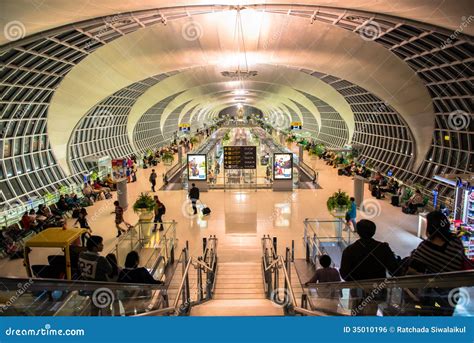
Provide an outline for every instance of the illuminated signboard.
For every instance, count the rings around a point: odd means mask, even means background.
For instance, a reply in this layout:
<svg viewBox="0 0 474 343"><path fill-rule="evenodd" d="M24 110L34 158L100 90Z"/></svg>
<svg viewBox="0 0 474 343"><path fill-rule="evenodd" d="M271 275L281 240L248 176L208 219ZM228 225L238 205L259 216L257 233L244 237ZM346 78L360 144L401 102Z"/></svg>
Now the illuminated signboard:
<svg viewBox="0 0 474 343"><path fill-rule="evenodd" d="M291 123L291 129L294 130L301 130L302 128L302 122L294 121L292 122Z"/></svg>
<svg viewBox="0 0 474 343"><path fill-rule="evenodd" d="M292 153L274 153L273 166L274 180L285 180L292 179L293 166Z"/></svg>
<svg viewBox="0 0 474 343"><path fill-rule="evenodd" d="M182 123L180 124L179 125L179 131L184 132L190 132L190 124L188 123Z"/></svg>
<svg viewBox="0 0 474 343"><path fill-rule="evenodd" d="M256 146L224 146L224 169L256 169Z"/></svg>
<svg viewBox="0 0 474 343"><path fill-rule="evenodd" d="M207 159L205 154L188 154L187 156L188 176L188 180L193 181L203 181L207 180Z"/></svg>

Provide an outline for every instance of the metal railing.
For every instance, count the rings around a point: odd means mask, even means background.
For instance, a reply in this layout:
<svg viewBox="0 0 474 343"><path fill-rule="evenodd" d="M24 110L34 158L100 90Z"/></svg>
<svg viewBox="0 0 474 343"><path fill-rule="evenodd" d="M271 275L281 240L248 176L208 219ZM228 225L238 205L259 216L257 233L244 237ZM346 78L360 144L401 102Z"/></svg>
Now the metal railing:
<svg viewBox="0 0 474 343"><path fill-rule="evenodd" d="M79 316L100 315L104 316L125 315L131 315L162 306L164 286L157 284L133 284L113 282L105 282L74 280L42 279L6 278L0 278L1 287L0 294L3 299L11 299L3 305L0 315L7 316Z"/></svg>
<svg viewBox="0 0 474 343"><path fill-rule="evenodd" d="M306 261L317 265L317 261L318 257L324 254L327 254L326 247L328 244L332 244L339 248L341 253L343 249L354 242L359 237L349 229L346 229L343 219L326 220L310 219L304 219L304 232L303 241L306 253Z"/></svg>
<svg viewBox="0 0 474 343"><path fill-rule="evenodd" d="M116 257L119 265L124 265L126 256L130 251L137 251L139 254L144 248L153 249L143 264L156 278L160 279L166 266L170 263L174 263L174 251L177 245L176 232L177 221L169 221L163 222L164 230L159 235L151 233L155 224L150 221L144 221L140 220L135 226L122 236L118 240L116 244L108 253L113 253ZM159 275L155 275L160 266L162 271Z"/></svg>
<svg viewBox="0 0 474 343"><path fill-rule="evenodd" d="M215 287L217 268L217 239L214 235L204 240L203 256L199 257L189 257L187 248L183 249L178 261L182 268L182 277L175 297L171 305L157 310L149 311L145 313L138 314L137 316L155 316L172 315L185 316L190 314L192 307L212 299ZM193 271L197 274L195 280L190 278Z"/></svg>
<svg viewBox="0 0 474 343"><path fill-rule="evenodd" d="M297 302L294 291L291 284L291 256L289 247L286 250L285 259L281 256L277 254L274 242L269 236L264 236L262 239L262 248L263 252L262 263L264 286L266 297L278 305L282 306L283 310L286 315L294 313L295 308L297 308ZM280 285L280 273L283 273L284 279L283 285Z"/></svg>
<svg viewBox="0 0 474 343"><path fill-rule="evenodd" d="M344 282L334 282L309 284L307 292L302 302L302 308L314 310L330 315L360 316L381 314L387 316L442 315L473 316L473 308L470 296L474 291L474 270L434 274L412 275L406 276Z"/></svg>

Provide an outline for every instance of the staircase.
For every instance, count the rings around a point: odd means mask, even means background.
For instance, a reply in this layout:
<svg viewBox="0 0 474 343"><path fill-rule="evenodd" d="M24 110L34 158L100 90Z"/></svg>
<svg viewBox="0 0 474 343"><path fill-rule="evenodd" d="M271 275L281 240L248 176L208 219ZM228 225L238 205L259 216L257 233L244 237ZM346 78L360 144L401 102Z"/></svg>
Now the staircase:
<svg viewBox="0 0 474 343"><path fill-rule="evenodd" d="M216 285L213 297L211 301L193 307L191 311L191 316L282 316L283 312L282 308L267 299L265 295L264 288L263 274L261 261L259 239L255 237L252 239L240 237L234 237L227 241L221 240L219 247L219 251L220 261L218 267ZM248 254L242 255L242 249L237 249L236 245L243 242Z"/></svg>

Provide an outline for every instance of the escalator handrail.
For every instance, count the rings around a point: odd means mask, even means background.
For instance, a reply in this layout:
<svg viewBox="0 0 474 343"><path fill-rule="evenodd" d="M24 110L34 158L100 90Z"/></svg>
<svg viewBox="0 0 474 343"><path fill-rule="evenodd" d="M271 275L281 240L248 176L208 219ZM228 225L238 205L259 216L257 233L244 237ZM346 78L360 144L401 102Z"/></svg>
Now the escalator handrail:
<svg viewBox="0 0 474 343"><path fill-rule="evenodd" d="M468 270L466 271L461 271L432 274L414 275L362 280L357 281L333 282L309 284L307 289L339 290L351 288L358 289L356 288L370 290L376 288L374 285L384 285L384 288L391 288L395 287L408 288L444 288L470 286L474 286L474 270Z"/></svg>
<svg viewBox="0 0 474 343"><path fill-rule="evenodd" d="M46 278L24 278L0 277L0 283L3 285L4 291L18 291L18 284L28 285L27 292L34 291L54 290L75 291L93 291L99 288L107 288L112 291L119 290L133 291L148 290L165 290L164 286L160 284L146 284L130 283L108 282L97 281L77 280L50 279Z"/></svg>

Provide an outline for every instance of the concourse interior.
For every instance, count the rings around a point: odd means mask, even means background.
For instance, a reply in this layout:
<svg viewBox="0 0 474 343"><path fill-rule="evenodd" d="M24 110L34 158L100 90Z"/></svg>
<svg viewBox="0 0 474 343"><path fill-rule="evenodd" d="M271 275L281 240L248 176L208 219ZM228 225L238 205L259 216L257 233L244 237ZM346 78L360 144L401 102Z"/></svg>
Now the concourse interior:
<svg viewBox="0 0 474 343"><path fill-rule="evenodd" d="M28 6L28 0L3 0L1 5L3 34L1 38L0 193L0 316L474 316L474 205L473 30L472 1L318 1L208 4L189 0L177 4L165 1L76 1L44 0Z"/></svg>

